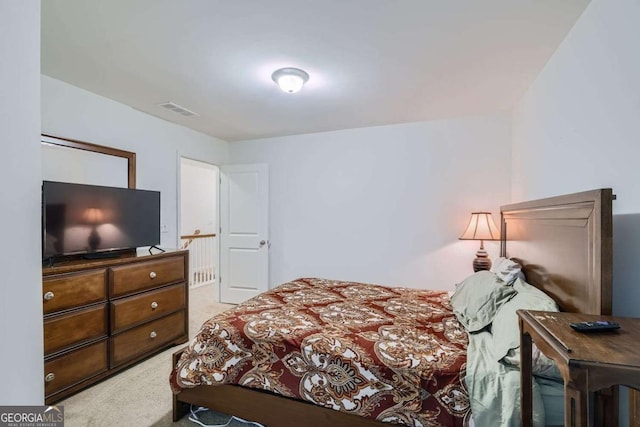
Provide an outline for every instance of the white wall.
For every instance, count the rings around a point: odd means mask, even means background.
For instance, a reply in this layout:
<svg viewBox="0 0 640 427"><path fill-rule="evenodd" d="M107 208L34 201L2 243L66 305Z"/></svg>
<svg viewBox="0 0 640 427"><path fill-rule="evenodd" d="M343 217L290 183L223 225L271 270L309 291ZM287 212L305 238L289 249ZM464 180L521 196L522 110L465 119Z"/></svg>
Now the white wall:
<svg viewBox="0 0 640 427"><path fill-rule="evenodd" d="M510 200L510 121L507 114L368 128L240 142L230 144L231 163L268 163L270 174L270 286L299 277L323 277L422 288L448 289L472 272L471 264L480 242L458 241L473 210L491 210L498 222L499 206ZM492 258L498 255L498 243L486 242Z"/></svg>
<svg viewBox="0 0 640 427"><path fill-rule="evenodd" d="M165 247L176 247L178 238L177 197L179 155L216 164L226 163L228 154L228 143L223 141L138 111L119 103L52 78L42 75L42 132L56 136L75 139L135 152L137 165L137 188L161 191L161 224L167 225L167 232L161 235L161 245Z"/></svg>
<svg viewBox="0 0 640 427"><path fill-rule="evenodd" d="M627 315L640 315L640 292L636 285L640 266L636 261L640 255L640 199L638 162L640 158L640 51L638 44L640 37L640 1L622 0L613 2L600 0L591 3L514 112L513 121L513 170L514 174L513 189L514 200L528 199L602 187L612 187L619 198L614 202L614 312Z"/></svg>
<svg viewBox="0 0 640 427"><path fill-rule="evenodd" d="M602 187L612 187L618 198L613 204L614 226L613 312L617 315L639 317L640 313L640 288L637 281L640 276L640 174L638 166L640 152L640 3L636 0L593 0L513 113L513 196L516 201ZM621 399L623 408L620 425L626 425L626 398Z"/></svg>
<svg viewBox="0 0 640 427"><path fill-rule="evenodd" d="M40 147L40 2L17 2L10 0L0 0L0 128L2 132L2 159L0 163L0 181L2 185L2 208L0 212L0 233L4 241L0 248L0 268L2 275L0 286L0 364L3 368L0 383L0 405L41 405L44 401L42 310L41 298L40 199L41 174Z"/></svg>

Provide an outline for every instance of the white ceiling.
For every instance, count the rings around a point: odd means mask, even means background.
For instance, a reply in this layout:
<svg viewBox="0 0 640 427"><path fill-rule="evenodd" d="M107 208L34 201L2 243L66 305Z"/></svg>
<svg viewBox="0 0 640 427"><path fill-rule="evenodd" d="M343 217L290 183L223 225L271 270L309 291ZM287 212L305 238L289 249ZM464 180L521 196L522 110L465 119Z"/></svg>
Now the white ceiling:
<svg viewBox="0 0 640 427"><path fill-rule="evenodd" d="M42 2L42 73L120 102L137 109L229 141L419 121L488 113L511 108L521 97L587 5L587 0L166 0L48 0ZM293 95L281 92L270 78L271 72L280 67L299 67L312 76L301 92ZM156 105L170 100L197 113L201 116L186 118Z"/></svg>

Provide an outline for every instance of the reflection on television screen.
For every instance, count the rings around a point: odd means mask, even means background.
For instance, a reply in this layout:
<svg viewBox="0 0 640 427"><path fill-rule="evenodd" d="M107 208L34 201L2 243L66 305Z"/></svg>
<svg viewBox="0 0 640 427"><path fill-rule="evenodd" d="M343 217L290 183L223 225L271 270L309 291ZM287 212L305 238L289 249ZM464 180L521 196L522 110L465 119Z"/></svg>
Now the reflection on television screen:
<svg viewBox="0 0 640 427"><path fill-rule="evenodd" d="M43 213L43 258L80 253L93 253L103 251L125 249L156 245L160 244L160 192L154 191L44 181L42 193Z"/></svg>

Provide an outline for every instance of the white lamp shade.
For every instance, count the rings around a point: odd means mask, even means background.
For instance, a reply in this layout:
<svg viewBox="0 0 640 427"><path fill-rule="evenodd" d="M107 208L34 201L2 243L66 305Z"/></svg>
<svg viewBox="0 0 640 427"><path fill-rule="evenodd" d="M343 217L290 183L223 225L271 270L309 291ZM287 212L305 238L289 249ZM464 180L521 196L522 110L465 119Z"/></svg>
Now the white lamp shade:
<svg viewBox="0 0 640 427"><path fill-rule="evenodd" d="M468 225L465 231L459 238L461 240L500 240L500 233L492 218L491 212L473 212Z"/></svg>
<svg viewBox="0 0 640 427"><path fill-rule="evenodd" d="M104 221L104 213L102 209L93 207L85 210L84 214L84 218L87 222L92 224L96 224L100 223Z"/></svg>

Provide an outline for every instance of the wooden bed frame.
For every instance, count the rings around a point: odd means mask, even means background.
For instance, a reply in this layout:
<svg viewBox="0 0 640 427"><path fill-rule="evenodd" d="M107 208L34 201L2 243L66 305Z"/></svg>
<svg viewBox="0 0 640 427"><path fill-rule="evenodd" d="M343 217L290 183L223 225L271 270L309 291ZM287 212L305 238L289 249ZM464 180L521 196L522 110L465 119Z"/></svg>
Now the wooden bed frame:
<svg viewBox="0 0 640 427"><path fill-rule="evenodd" d="M501 242L501 255L516 258L522 263L527 282L543 290L555 299L563 311L603 314L611 314L612 236L612 189L603 189L503 206L501 210L502 237ZM189 411L189 404L203 406L222 413L231 414L272 427L285 426L326 427L342 427L389 426L389 424L352 415L266 392L233 385L219 386L200 386L183 390L173 398L173 420L177 421ZM617 392L613 390L598 400L607 408L617 408ZM173 356L173 367L177 363L181 350Z"/></svg>

